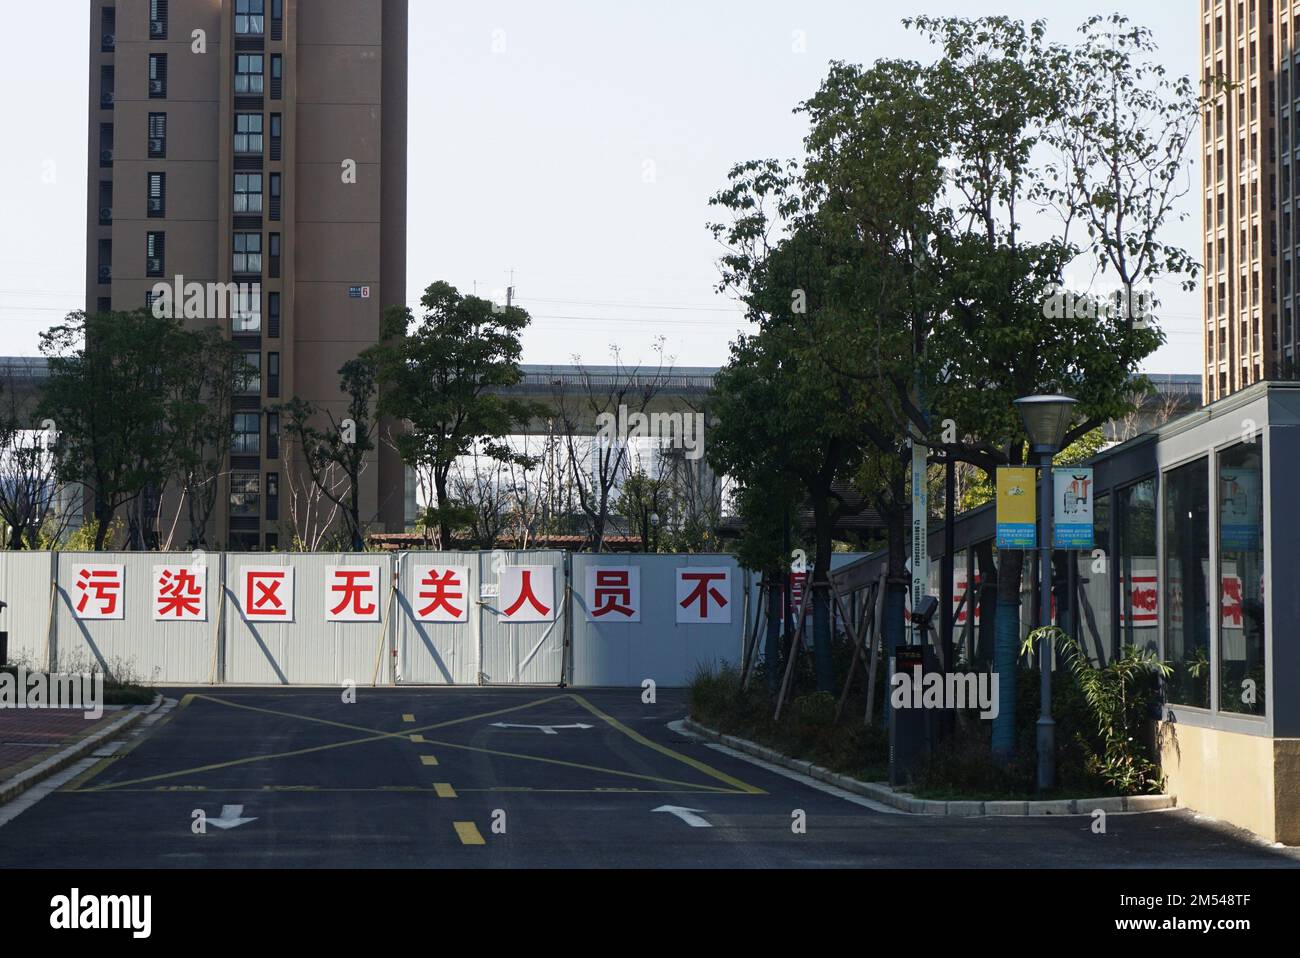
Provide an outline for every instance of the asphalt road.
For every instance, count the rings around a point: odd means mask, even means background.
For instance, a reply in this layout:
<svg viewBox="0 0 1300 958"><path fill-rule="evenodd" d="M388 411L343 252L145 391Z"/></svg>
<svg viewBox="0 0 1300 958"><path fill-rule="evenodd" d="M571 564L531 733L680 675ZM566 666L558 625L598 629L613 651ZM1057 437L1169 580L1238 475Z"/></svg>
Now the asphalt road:
<svg viewBox="0 0 1300 958"><path fill-rule="evenodd" d="M223 689L173 693L184 703L114 757L101 761L0 828L0 868L523 867L627 868L932 867L1259 867L1300 865L1296 852L1271 849L1241 833L1202 824L1188 811L1108 816L1106 834L1094 834L1089 817L962 819L903 815L834 794L676 733L667 724L685 715L683 694L660 690L658 704L642 704L640 690L511 689L359 689L356 703L344 704L340 691ZM196 811L208 818L205 833L195 834Z"/></svg>

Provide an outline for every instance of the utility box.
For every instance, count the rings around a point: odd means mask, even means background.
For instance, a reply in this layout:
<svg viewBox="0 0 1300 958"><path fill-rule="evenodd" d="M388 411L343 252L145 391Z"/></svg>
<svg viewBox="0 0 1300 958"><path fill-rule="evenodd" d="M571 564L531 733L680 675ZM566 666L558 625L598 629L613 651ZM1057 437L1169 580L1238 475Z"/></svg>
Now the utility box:
<svg viewBox="0 0 1300 958"><path fill-rule="evenodd" d="M916 707L911 689L915 686L918 666L922 678L927 674L940 672L939 661L933 649L928 646L909 645L896 647L887 691L890 708L889 744L890 764L890 786L901 787L910 783L938 740L941 721L946 709ZM907 677L904 686L906 693L904 707L895 707L895 676L901 674Z"/></svg>

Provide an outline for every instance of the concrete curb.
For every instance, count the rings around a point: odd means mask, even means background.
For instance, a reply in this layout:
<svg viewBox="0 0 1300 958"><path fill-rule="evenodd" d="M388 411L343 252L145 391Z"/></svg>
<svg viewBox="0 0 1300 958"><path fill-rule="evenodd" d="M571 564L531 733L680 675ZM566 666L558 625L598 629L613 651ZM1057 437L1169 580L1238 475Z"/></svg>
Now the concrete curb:
<svg viewBox="0 0 1300 958"><path fill-rule="evenodd" d="M911 814L963 817L1025 817L1091 815L1096 809L1111 813L1138 813L1165 810L1176 807L1176 795L1158 795L1041 801L937 801L921 799L883 784L864 782L813 764L809 761L792 759L768 747L707 728L688 717L682 720L683 727L696 734L737 750Z"/></svg>
<svg viewBox="0 0 1300 958"><path fill-rule="evenodd" d="M145 706L132 706L120 717L103 728L63 749L39 763L0 784L0 806L8 803L26 791L80 759L101 748L160 707L164 697L159 693L151 705Z"/></svg>

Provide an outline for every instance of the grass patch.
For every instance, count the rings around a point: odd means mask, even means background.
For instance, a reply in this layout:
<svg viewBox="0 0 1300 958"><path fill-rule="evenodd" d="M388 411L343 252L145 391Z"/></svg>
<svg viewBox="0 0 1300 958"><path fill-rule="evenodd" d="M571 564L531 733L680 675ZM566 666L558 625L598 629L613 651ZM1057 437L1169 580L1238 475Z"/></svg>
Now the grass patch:
<svg viewBox="0 0 1300 958"><path fill-rule="evenodd" d="M826 768L866 781L882 781L888 778L888 737L883 728L863 724L864 704L860 697L849 697L842 720L835 724L837 698L827 693L809 692L792 699L779 724L771 720L776 704L761 666L746 690L741 687L739 670L727 664L719 668L702 669L690 686L690 715L695 721L714 730L754 741L796 759L811 761Z"/></svg>

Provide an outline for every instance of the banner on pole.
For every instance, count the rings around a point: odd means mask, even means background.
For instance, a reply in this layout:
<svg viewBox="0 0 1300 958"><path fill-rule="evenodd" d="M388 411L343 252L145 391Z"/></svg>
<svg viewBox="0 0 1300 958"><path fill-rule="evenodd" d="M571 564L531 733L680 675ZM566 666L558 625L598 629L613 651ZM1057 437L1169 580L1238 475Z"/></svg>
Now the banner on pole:
<svg viewBox="0 0 1300 958"><path fill-rule="evenodd" d="M1093 488L1094 477L1092 468L1061 468L1053 470L1054 486L1053 548L1071 550L1091 550L1094 546Z"/></svg>
<svg viewBox="0 0 1300 958"><path fill-rule="evenodd" d="M1037 547L1036 526L1037 515L1035 495L1035 482L1036 470L1031 467L999 467L996 474L997 494L996 498L997 544L998 549L1033 549Z"/></svg>

